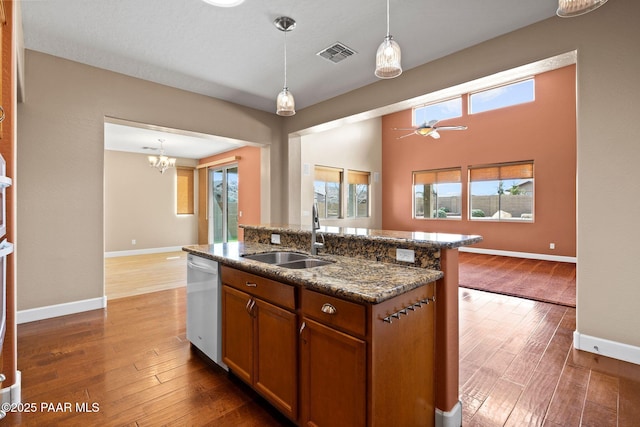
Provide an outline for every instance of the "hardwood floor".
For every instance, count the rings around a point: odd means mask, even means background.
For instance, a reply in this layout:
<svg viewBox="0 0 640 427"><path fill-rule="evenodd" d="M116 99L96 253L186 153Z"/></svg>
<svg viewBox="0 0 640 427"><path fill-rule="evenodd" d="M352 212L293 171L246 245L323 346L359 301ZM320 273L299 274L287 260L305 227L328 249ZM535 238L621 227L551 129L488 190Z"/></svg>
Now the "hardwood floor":
<svg viewBox="0 0 640 427"><path fill-rule="evenodd" d="M11 412L0 425L44 426L48 425L155 426L211 425L220 426L284 426L291 425L245 386L220 369L206 364L191 348L185 337L186 289L182 287L148 294L110 300L106 309L18 325L18 368L22 373L22 400L32 412ZM590 354L572 349L572 334L575 328L575 308L467 289L460 289L460 387L464 426L636 426L640 417L640 366ZM96 403L97 412L79 412L75 404L91 408ZM64 403L71 404L71 410L65 412Z"/></svg>
<svg viewBox="0 0 640 427"><path fill-rule="evenodd" d="M105 294L109 300L179 287L186 286L187 273L186 264L187 253L182 251L151 254L105 258Z"/></svg>

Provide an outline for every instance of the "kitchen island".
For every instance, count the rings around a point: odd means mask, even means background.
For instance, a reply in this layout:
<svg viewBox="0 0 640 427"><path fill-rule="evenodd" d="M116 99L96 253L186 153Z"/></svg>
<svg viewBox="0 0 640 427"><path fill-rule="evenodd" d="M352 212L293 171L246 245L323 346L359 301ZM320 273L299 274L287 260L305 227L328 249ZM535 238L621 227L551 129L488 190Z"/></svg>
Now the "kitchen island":
<svg viewBox="0 0 640 427"><path fill-rule="evenodd" d="M289 269L248 259L245 255L274 251L290 251L309 252L312 232L309 226L244 226L245 243L187 246L184 251L220 262L223 266L222 276L229 302L238 296L232 282L243 274L252 275L245 281L253 286L256 278L296 287L291 306L285 301L248 293L247 307L256 305L265 311L265 302L290 311L286 315L299 315L300 321L294 325L301 331L300 424L315 420L320 410L304 399L310 385L323 379L313 377L313 363L320 363L305 346L309 342L320 348L319 342L328 343L325 325L333 326L345 341L340 345L356 342L364 346L358 351L367 353L366 362L357 362L368 374L353 391L366 386L360 393L366 398L364 415L352 419L363 425L381 425L392 420L394 424L403 420L413 425L438 425L460 425L461 409L458 397L458 310L457 248L482 241L481 236L465 236L435 233L419 233L322 227L317 231L325 241L317 256L330 263L319 267L300 269ZM338 304L347 304L341 313L360 307L363 314L357 314L356 331L351 324L331 323L331 314L309 312L307 302L320 303L328 298ZM420 414L411 413L417 410L411 396L404 394L402 382L418 378L414 386L422 393L417 400L434 400L420 403ZM277 396L271 402L294 421L298 420L295 396L290 398L292 405ZM412 259L397 261L397 249L412 251ZM395 414L384 402L390 402L399 414ZM261 394L269 396L272 391L264 390ZM246 382L256 381L247 376ZM289 390L283 395L293 395Z"/></svg>

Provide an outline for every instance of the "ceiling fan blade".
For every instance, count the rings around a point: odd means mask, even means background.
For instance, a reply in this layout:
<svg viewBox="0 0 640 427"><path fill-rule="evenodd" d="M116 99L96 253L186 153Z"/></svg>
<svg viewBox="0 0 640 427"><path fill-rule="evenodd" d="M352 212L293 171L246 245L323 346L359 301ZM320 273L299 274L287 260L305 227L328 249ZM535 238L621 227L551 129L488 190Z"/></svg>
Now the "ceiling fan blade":
<svg viewBox="0 0 640 427"><path fill-rule="evenodd" d="M413 132L408 134L395 138L397 139L401 139L411 136L415 134L415 132Z"/></svg>
<svg viewBox="0 0 640 427"><path fill-rule="evenodd" d="M424 127L428 127L432 128L440 121L438 120L432 120L427 123L425 123Z"/></svg>
<svg viewBox="0 0 640 427"><path fill-rule="evenodd" d="M436 128L438 129L436 130L466 130L467 128L467 126L441 126Z"/></svg>
<svg viewBox="0 0 640 427"><path fill-rule="evenodd" d="M393 128L394 131L415 131L415 128Z"/></svg>
<svg viewBox="0 0 640 427"><path fill-rule="evenodd" d="M436 139L438 139L440 138L440 135L437 130L432 131L429 135L433 138Z"/></svg>

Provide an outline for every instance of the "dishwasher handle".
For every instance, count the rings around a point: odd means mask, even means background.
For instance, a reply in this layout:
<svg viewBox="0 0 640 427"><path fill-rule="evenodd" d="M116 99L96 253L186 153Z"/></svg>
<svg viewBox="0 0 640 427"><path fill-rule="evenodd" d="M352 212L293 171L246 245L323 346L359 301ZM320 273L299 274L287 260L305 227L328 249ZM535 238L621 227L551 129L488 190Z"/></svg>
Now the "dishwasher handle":
<svg viewBox="0 0 640 427"><path fill-rule="evenodd" d="M187 261L188 268L200 271L209 274L215 275L218 273L217 268L211 268L211 267L195 263L191 261Z"/></svg>

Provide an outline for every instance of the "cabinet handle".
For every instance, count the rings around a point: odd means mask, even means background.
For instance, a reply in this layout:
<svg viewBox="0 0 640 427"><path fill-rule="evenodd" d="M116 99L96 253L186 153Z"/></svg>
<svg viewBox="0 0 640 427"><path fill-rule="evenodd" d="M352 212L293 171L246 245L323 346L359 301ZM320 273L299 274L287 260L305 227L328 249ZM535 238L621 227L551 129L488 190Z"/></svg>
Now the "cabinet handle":
<svg viewBox="0 0 640 427"><path fill-rule="evenodd" d="M326 314L332 315L337 313L337 311L336 307L331 304L327 303L326 303L322 305L321 311Z"/></svg>
<svg viewBox="0 0 640 427"><path fill-rule="evenodd" d="M252 299L254 298L250 298L247 302L247 303L245 307L246 310L249 315L252 315L252 311L253 309L255 304L255 300Z"/></svg>
<svg viewBox="0 0 640 427"><path fill-rule="evenodd" d="M303 331L306 327L306 322L302 322L302 323L299 330L299 333L301 336Z"/></svg>
<svg viewBox="0 0 640 427"><path fill-rule="evenodd" d="M5 117L5 112L2 106L0 106L0 123L4 121Z"/></svg>
<svg viewBox="0 0 640 427"><path fill-rule="evenodd" d="M0 373L0 382L4 382L6 380L6 376L4 374Z"/></svg>
<svg viewBox="0 0 640 427"><path fill-rule="evenodd" d="M248 282L248 281L245 283L247 287L257 287L257 284L256 283Z"/></svg>

